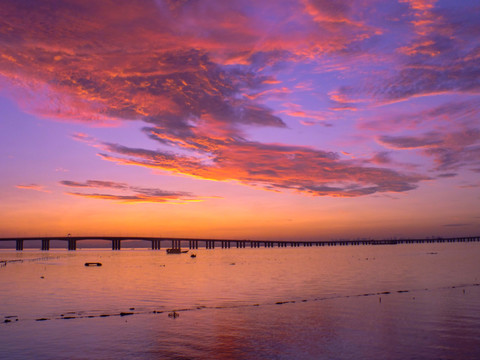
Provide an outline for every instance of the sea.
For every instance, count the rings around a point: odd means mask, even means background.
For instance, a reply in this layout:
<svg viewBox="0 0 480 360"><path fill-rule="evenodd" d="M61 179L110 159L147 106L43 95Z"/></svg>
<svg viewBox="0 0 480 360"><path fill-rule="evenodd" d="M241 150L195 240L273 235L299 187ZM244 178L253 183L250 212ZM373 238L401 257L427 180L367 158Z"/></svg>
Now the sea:
<svg viewBox="0 0 480 360"><path fill-rule="evenodd" d="M414 244L278 248L200 249L181 254L166 254L165 250L129 249L114 251L109 249L49 250L0 250L0 359L322 359L480 359L480 243L428 243ZM101 263L101 266L85 266L86 262Z"/></svg>

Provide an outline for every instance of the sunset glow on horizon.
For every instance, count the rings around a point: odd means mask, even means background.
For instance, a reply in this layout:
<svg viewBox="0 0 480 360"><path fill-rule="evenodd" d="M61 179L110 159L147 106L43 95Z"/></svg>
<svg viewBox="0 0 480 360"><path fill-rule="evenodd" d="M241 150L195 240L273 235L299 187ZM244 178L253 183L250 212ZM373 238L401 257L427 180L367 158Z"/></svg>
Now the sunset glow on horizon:
<svg viewBox="0 0 480 360"><path fill-rule="evenodd" d="M409 0L384 1L374 0L349 1L305 0L254 1L174 0L117 1L5 1L0 6L0 198L0 237L82 235L157 236L303 240L480 235L480 6L477 1Z"/></svg>

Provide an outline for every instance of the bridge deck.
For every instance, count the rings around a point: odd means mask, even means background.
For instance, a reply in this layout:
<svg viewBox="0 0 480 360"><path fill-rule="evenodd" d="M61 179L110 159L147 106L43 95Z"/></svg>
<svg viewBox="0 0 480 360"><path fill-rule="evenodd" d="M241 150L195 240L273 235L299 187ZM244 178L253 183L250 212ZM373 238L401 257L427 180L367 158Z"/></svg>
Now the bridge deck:
<svg viewBox="0 0 480 360"><path fill-rule="evenodd" d="M282 241L260 240L218 239L194 238L149 237L130 237L126 236L122 237L106 236L68 236L64 237L22 237L0 238L0 242L16 242L16 250L23 250L25 241L41 241L41 250L50 250L50 241L63 241L67 242L68 250L77 250L77 241L92 240L102 240L111 241L112 245L112 250L121 250L121 241L150 241L152 250L160 250L162 243L166 242L173 248L181 248L182 244L192 249L198 249L200 245L207 249L215 249L216 247L227 248L235 247L237 248L282 247L293 247L332 246L385 245L432 243L476 242L480 242L480 236L441 238L407 239L362 240L341 240L319 241Z"/></svg>

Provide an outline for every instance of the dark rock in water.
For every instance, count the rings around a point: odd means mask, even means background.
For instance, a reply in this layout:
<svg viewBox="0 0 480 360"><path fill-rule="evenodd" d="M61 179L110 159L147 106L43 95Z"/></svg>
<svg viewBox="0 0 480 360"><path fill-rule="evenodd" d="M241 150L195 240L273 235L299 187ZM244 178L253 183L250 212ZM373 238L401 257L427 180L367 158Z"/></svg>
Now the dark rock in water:
<svg viewBox="0 0 480 360"><path fill-rule="evenodd" d="M43 279L46 277L42 276L39 278Z"/></svg>
<svg viewBox="0 0 480 360"><path fill-rule="evenodd" d="M121 312L120 315L120 316L124 317L123 316L133 315L135 313L131 312Z"/></svg>
<svg viewBox="0 0 480 360"><path fill-rule="evenodd" d="M169 312L168 317L175 318L179 317L181 315L174 311L170 313Z"/></svg>
<svg viewBox="0 0 480 360"><path fill-rule="evenodd" d="M196 258L196 254L191 254L190 257L192 258Z"/></svg>
<svg viewBox="0 0 480 360"><path fill-rule="evenodd" d="M73 316L66 316L62 317L62 319L74 319L77 317Z"/></svg>
<svg viewBox="0 0 480 360"><path fill-rule="evenodd" d="M132 307L128 309L132 311L136 309Z"/></svg>

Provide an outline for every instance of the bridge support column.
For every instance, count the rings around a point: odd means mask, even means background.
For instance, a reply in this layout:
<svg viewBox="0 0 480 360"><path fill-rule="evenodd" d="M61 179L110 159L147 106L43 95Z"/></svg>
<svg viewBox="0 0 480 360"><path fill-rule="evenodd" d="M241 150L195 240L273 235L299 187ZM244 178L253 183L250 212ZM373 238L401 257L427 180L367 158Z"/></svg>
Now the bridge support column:
<svg viewBox="0 0 480 360"><path fill-rule="evenodd" d="M121 240L117 239L113 239L115 240L112 240L112 250L121 250Z"/></svg>
<svg viewBox="0 0 480 360"><path fill-rule="evenodd" d="M68 250L76 250L77 246L76 245L76 240L70 239L68 241Z"/></svg>
<svg viewBox="0 0 480 360"><path fill-rule="evenodd" d="M160 247L161 241L159 239L156 239L152 240L152 250L160 250L161 246Z"/></svg>
<svg viewBox="0 0 480 360"><path fill-rule="evenodd" d="M49 250L50 246L50 240L48 239L42 239L42 243L41 250L45 251Z"/></svg>
<svg viewBox="0 0 480 360"><path fill-rule="evenodd" d="M16 240L16 250L23 250L23 240Z"/></svg>

